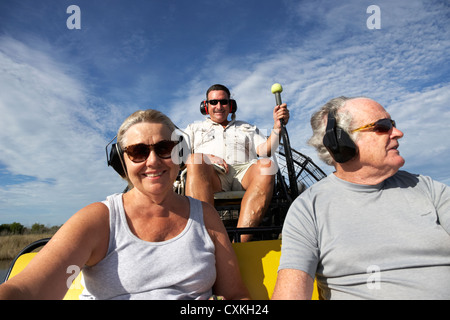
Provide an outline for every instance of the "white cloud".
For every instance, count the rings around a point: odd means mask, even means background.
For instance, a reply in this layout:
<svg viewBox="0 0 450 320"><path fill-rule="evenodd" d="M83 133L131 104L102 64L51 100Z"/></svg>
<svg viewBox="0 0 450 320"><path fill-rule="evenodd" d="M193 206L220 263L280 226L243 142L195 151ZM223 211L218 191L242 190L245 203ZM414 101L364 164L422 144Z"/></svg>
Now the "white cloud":
<svg viewBox="0 0 450 320"><path fill-rule="evenodd" d="M405 134L399 149L406 159L405 169L429 175L450 184L450 176L447 161L450 155L449 124L449 50L448 7L439 1L427 2L416 0L399 1L379 0L375 3L364 1L284 1L278 6L287 5L286 20L269 24L280 27L264 32L265 37L254 42L243 22L240 34L227 33L214 35L215 42L193 52L185 52L189 46L172 43L170 31L183 28L168 29L148 22L136 29L132 18L118 30L115 25L84 19L82 33L63 34L57 41L45 43L38 31L22 42L6 36L0 36L0 139L2 146L0 157L0 214L2 221L39 222L32 217L19 218L20 213L50 214L45 219L61 223L77 210L91 202L101 200L110 193L120 191L124 185L112 169L107 167L104 149L124 118L137 108L161 107L181 127L200 119L199 105L210 85L218 82L229 86L238 104L238 119L246 120L264 129L272 128L272 109L275 103L270 87L276 81L284 86L283 101L288 103L291 113L288 129L294 148L308 155L328 173L332 170L318 160L314 151L305 144L311 133L309 122L311 114L329 99L341 95L366 95L384 104ZM366 7L376 3L381 8L382 30L367 30L366 25ZM201 43L207 33L202 33L200 40L191 30L185 30L190 43ZM170 65L169 59L186 56L195 58L184 66L177 61ZM248 43L264 43L264 47L248 45ZM53 22L49 16L48 31ZM157 105L144 105L150 100Z"/></svg>
<svg viewBox="0 0 450 320"><path fill-rule="evenodd" d="M342 95L352 96L365 95L374 99L384 105L405 131L400 150L407 160L405 169L430 175L449 184L450 174L448 167L444 162L450 155L450 140L441 138L449 135L449 84L448 72L450 44L443 5L427 6L418 1L397 2L379 1L382 12L382 30L368 30L366 24L368 4L348 1L344 3L322 1L318 3L292 2L290 16L293 28L267 41L282 44L284 38L286 45L277 52L269 55L256 54L245 57L220 56L215 50L215 64L208 63L201 68L199 80L192 84L196 104L198 92L204 93L211 84L219 82L229 86L238 102L238 119L246 120L264 129L270 129L272 125L272 109L275 101L269 89L273 82L282 82L284 89L283 100L289 104L291 119L288 128L294 148L310 156L329 173L331 169L318 160L314 151L305 144L311 134L309 122L311 114L329 99ZM192 119L198 120L202 117L194 112L180 120L186 122ZM297 42L292 40L303 30L311 35Z"/></svg>
<svg viewBox="0 0 450 320"><path fill-rule="evenodd" d="M421 92L415 92L404 96L398 101L394 103L387 108L393 118L397 120L398 128L404 132L404 136L400 141L400 152L405 157L406 161L405 169L410 170L411 172L429 175L447 184L450 184L450 168L448 165L448 161L450 154L450 141L446 138L450 136L450 110L448 106L450 101L450 84L430 88Z"/></svg>
<svg viewBox="0 0 450 320"><path fill-rule="evenodd" d="M23 182L2 184L0 196L0 210L4 219L22 221L30 223L38 222L32 217L25 217L33 209L37 213L52 213L54 223L63 223L72 214L91 202L102 200L113 191L120 192L123 184L115 178L111 168L107 168L104 148L107 142L104 133L109 130L108 115L102 113L107 109L117 115L117 109L112 106L104 106L95 110L91 106L92 101L81 82L71 76L70 70L54 61L43 53L9 37L0 37L0 85L2 92L0 96L0 118L2 149L0 156L0 163L8 174L3 177L21 175L30 177Z"/></svg>

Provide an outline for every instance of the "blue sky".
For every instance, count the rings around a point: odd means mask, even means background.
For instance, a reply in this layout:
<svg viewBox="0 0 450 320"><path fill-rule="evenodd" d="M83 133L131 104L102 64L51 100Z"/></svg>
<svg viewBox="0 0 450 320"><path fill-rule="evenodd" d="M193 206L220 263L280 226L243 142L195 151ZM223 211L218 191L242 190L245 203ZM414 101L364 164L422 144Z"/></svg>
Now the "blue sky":
<svg viewBox="0 0 450 320"><path fill-rule="evenodd" d="M309 120L312 113L328 100L337 96L367 95L383 104L404 134L399 150L406 159L405 170L430 176L450 185L450 6L448 1L390 0L343 0L221 1L87 0L0 0L0 224L15 222L30 225L36 222L48 225L62 224L74 213L89 203L103 200L109 194L122 191L125 184L106 163L105 148L126 116L139 109L153 108L166 112L180 128L200 119L199 104L210 84L221 83L228 86L239 105L237 117L266 130L271 129L274 100L269 88L276 81L283 85L283 101L288 103L291 113L288 129L293 147L311 157L327 174L333 170L318 160L314 151L305 144L311 134ZM65 21L72 15L65 10L73 3L81 9L81 29L68 29ZM381 29L368 29L367 20L372 16L366 10L371 4L380 7Z"/></svg>

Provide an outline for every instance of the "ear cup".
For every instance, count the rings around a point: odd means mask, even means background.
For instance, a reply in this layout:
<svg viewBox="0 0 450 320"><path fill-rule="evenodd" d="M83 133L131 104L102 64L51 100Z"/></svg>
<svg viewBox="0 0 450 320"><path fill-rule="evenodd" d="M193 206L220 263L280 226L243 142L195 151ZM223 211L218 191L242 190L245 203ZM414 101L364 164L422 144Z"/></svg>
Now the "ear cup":
<svg viewBox="0 0 450 320"><path fill-rule="evenodd" d="M230 99L230 113L235 113L237 110L237 104L235 100L234 99Z"/></svg>
<svg viewBox="0 0 450 320"><path fill-rule="evenodd" d="M323 139L323 143L335 161L339 163L344 163L350 160L356 156L357 150L357 146L346 132L341 128L337 126L337 122L334 114L331 111L328 115L327 128Z"/></svg>
<svg viewBox="0 0 450 320"><path fill-rule="evenodd" d="M202 101L200 104L200 111L203 115L207 115L208 113L208 108L207 110L208 106L206 105L208 105L207 101Z"/></svg>
<svg viewBox="0 0 450 320"><path fill-rule="evenodd" d="M126 174L125 169L126 171L125 163L123 157L123 152L119 144L118 143L114 143L111 148L110 155L108 162L108 165L113 167L113 168L122 178L126 178Z"/></svg>

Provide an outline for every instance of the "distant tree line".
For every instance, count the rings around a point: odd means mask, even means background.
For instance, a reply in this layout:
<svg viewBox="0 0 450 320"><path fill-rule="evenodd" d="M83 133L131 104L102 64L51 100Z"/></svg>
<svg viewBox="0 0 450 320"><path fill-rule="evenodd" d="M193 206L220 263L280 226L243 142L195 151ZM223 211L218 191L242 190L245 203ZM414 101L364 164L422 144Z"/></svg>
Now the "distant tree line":
<svg viewBox="0 0 450 320"><path fill-rule="evenodd" d="M15 222L14 222L10 224L1 224L0 227L0 235L33 234L41 234L48 233L52 234L57 232L56 231L61 227L59 226L46 227L45 225L36 223L31 226L31 228L28 228L19 223Z"/></svg>

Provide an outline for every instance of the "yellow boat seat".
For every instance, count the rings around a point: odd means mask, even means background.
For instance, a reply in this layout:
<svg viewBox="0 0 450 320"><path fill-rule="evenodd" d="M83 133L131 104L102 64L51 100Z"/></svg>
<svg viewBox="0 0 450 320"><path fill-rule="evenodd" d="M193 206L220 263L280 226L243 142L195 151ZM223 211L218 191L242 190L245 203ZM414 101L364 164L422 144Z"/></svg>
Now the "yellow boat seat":
<svg viewBox="0 0 450 320"><path fill-rule="evenodd" d="M23 270L34 257L38 252L31 252L29 253L25 253L19 256L15 262L10 274L9 273L8 279L12 278ZM78 300L80 295L83 290L81 283L81 272L73 281L71 285L64 298L64 300ZM68 278L70 277L70 273L68 273Z"/></svg>
<svg viewBox="0 0 450 320"><path fill-rule="evenodd" d="M271 298L275 286L281 253L281 240L269 240L265 241L258 241L243 243L232 243L233 247L238 259L240 270L243 280L249 291L252 299L257 300L267 300ZM313 291L312 300L319 300L319 296L316 283L314 281L314 289Z"/></svg>
<svg viewBox="0 0 450 320"><path fill-rule="evenodd" d="M252 299L259 300L267 300L271 298L275 286L281 251L281 240L269 240L265 241L258 241L243 243L233 243L232 246L237 256L240 270L243 280L249 291ZM16 260L8 278L9 279L21 272L36 254L36 252L32 252L23 254ZM65 295L64 300L78 300L83 288L81 281L81 272L74 280L71 286ZM313 300L318 300L317 286L314 284ZM70 277L70 272L67 276Z"/></svg>

